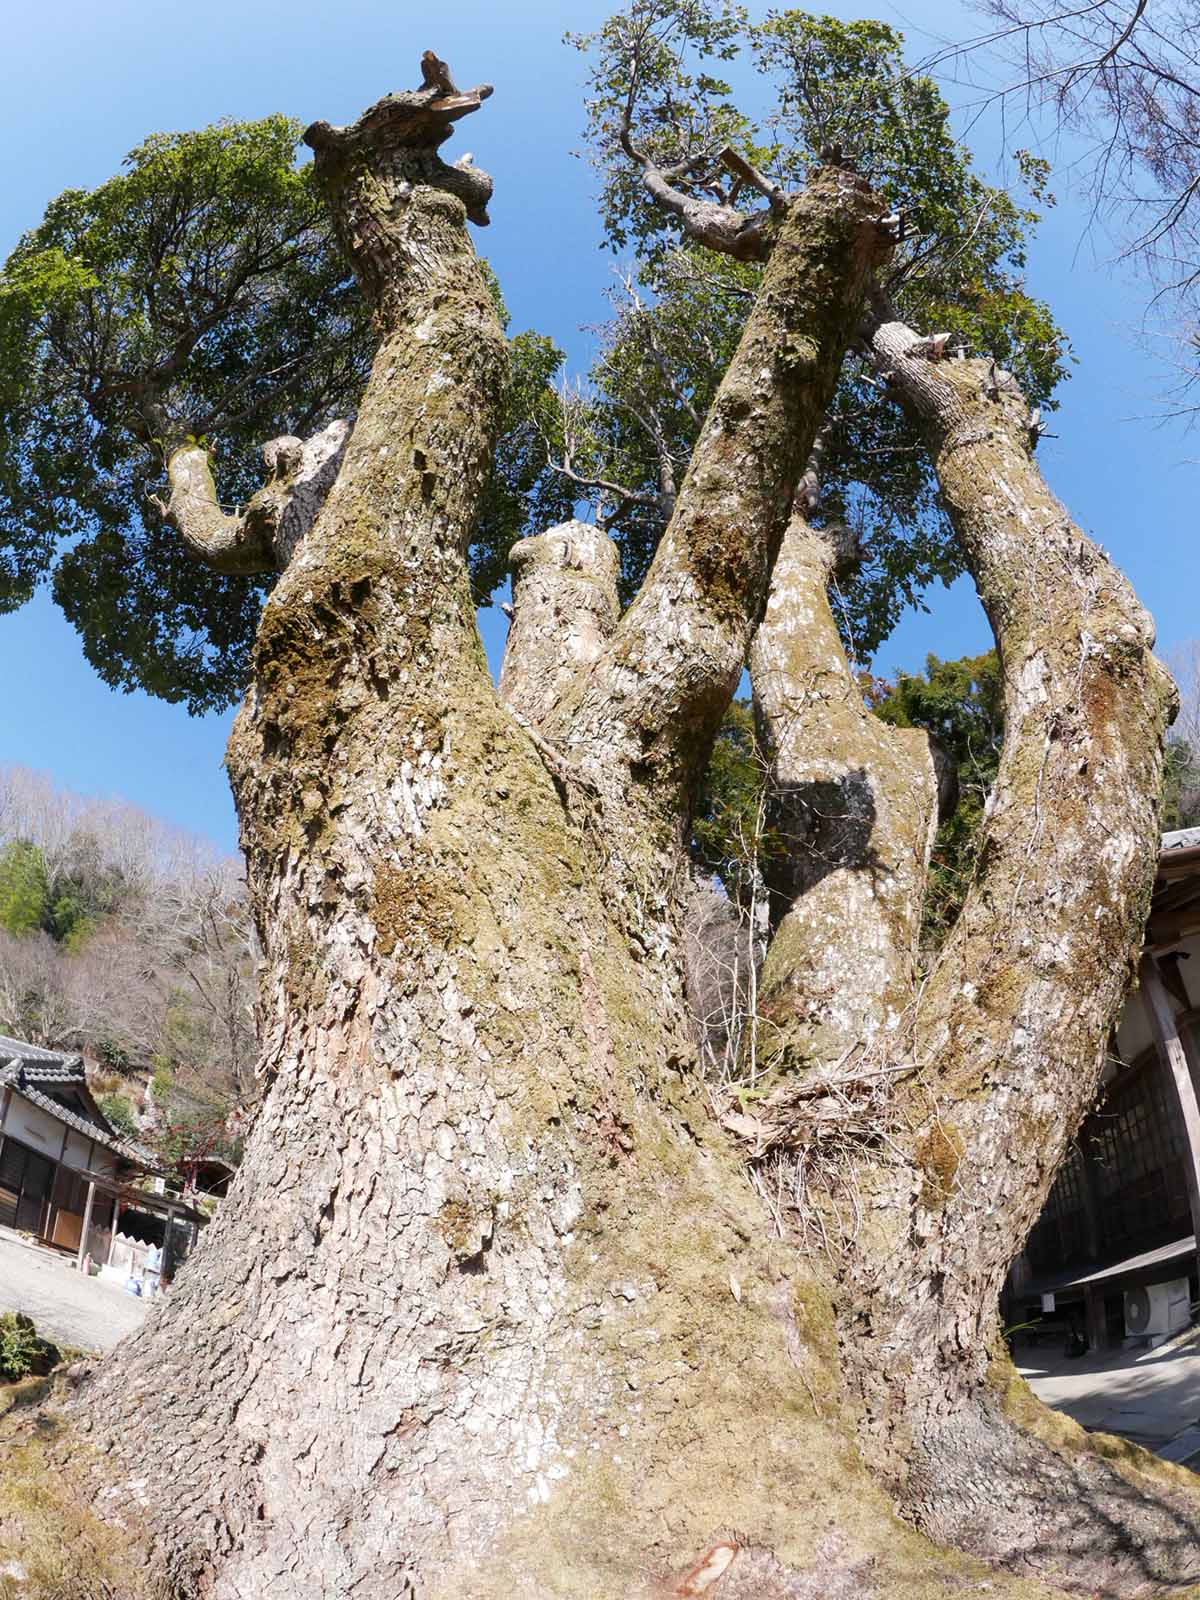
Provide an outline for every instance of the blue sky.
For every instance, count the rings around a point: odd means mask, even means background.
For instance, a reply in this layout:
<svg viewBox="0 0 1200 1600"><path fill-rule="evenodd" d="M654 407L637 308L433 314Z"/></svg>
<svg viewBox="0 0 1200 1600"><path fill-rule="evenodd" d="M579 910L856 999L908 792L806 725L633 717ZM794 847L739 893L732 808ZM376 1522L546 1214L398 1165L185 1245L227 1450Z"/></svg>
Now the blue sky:
<svg viewBox="0 0 1200 1600"><path fill-rule="evenodd" d="M534 325L565 346L574 365L586 368L592 339L585 326L603 319L614 262L600 247L589 168L576 157L582 121L582 62L559 42L564 30L593 28L610 11L610 3L468 0L434 9L395 0L346 0L336 8L306 0L212 0L201 9L137 0L47 0L8 17L0 77L0 143L8 155L0 210L0 252L5 253L62 188L98 184L117 170L124 154L150 131L201 126L225 115L246 118L282 110L306 120L348 121L380 94L416 83L419 53L429 46L447 59L460 82L493 81L497 94L457 138L497 180L492 225L478 240L498 272L516 329ZM1054 182L1061 204L1048 214L1029 258L1029 287L1051 303L1079 359L1040 455L1050 481L1084 527L1114 553L1155 615L1164 648L1199 633L1194 501L1197 445L1179 425L1151 421L1161 406L1162 372L1138 335L1146 291L1114 262L1111 243L1087 234L1087 207L1060 172ZM0 760L39 768L74 790L118 795L232 849L237 829L221 763L229 716L190 718L183 708L107 690L85 662L73 632L44 594L15 615L0 618ZM967 584L930 596L935 616L907 618L877 656L877 670L917 669L930 649L946 657L988 647L987 627ZM829 6L839 16L876 16L908 32L914 58L925 54L939 37L968 35L981 28L981 18L944 0L912 0L901 8L882 3ZM1001 129L991 117L975 125L969 141L984 169L1002 159ZM1026 130L1018 139L1065 166L1073 153ZM947 83L947 95L967 113L977 91ZM501 639L494 611L483 627L493 657Z"/></svg>

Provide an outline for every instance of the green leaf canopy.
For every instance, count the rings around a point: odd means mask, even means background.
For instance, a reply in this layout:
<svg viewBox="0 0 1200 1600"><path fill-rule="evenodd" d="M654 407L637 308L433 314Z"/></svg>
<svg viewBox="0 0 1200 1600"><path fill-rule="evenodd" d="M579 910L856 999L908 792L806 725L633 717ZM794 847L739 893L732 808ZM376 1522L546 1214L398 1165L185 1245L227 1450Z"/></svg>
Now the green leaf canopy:
<svg viewBox="0 0 1200 1600"><path fill-rule="evenodd" d="M353 409L365 380L373 343L364 307L335 245L308 168L294 164L300 126L281 115L253 122L223 122L196 133L153 135L129 155L124 173L95 189L65 191L17 246L0 275L0 608L14 609L47 577L103 680L120 688L140 687L200 711L227 703L242 687L262 584L216 577L190 561L147 497L160 485L165 452L189 437L204 438L214 451L223 495L241 501L258 486L261 442L284 432L304 435Z"/></svg>

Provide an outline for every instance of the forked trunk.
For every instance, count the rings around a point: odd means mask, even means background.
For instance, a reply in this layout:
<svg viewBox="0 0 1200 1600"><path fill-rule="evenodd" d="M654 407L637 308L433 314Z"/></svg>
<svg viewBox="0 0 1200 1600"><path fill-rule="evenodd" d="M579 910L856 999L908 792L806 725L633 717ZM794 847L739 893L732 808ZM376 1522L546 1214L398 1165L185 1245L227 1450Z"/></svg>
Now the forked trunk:
<svg viewBox="0 0 1200 1600"><path fill-rule="evenodd" d="M607 547L568 528L525 545L503 701L488 678L463 563L501 401L504 345L464 219L484 220L488 180L436 157L452 120L479 105L431 61L425 90L379 102L353 128L309 130L335 219L378 317L381 349L338 476L263 609L251 689L228 754L265 960L264 1103L232 1194L170 1298L85 1390L75 1414L109 1449L108 1484L150 1479L159 1561L178 1594L224 1599L635 1600L639 1597L923 1596L976 1578L1002 1593L1037 1595L897 1521L889 1493L930 1530L971 1538L932 1475L939 1449L965 1495L1008 1491L952 1408L984 1391L985 1306L1095 1080L1103 1029L1119 1000L1149 878L1164 690L1150 663L1146 622L1110 567L1030 487L1004 435L993 451L1011 513L1002 544L962 478L962 531L998 627L1014 698L987 859L999 863L895 1037L913 1052L884 1139L856 1155L863 1228L837 1233L850 1208L836 1188L814 1198L832 1234L832 1264L769 1235L758 1191L695 1073L680 962L682 835L695 785L760 618L795 490L887 239L877 199L844 171L824 169L778 220L761 294L711 412L643 592L618 622ZM1089 851L1079 784L1084 761L1103 794L1104 848ZM1113 1475L1104 1514L1137 1528L1137 1491ZM992 1519L976 1544L988 1556L1012 1556L1011 1530ZM888 960L907 981L911 905ZM855 716L838 681L845 752ZM938 457L949 496L956 482L949 445ZM572 625L548 644L546 621L564 613ZM230 543L225 525L195 536Z"/></svg>
<svg viewBox="0 0 1200 1600"><path fill-rule="evenodd" d="M223 1597L619 1595L752 1583L768 1569L805 1571L815 1548L809 1468L822 1428L808 1395L821 1372L801 1347L787 1262L774 1260L742 1162L711 1124L692 1060L677 951L679 795L710 741L757 619L796 477L859 315L867 277L886 249L863 186L835 171L821 176L784 226L761 308L733 365L644 596L614 634L603 605L594 648L565 643L561 692L515 719L488 680L463 563L499 408L503 340L436 147L448 126L433 90L381 103L350 130L315 130L318 165L380 321L381 350L335 485L263 609L251 692L230 740L229 760L265 957L265 1099L234 1191L171 1298L86 1391L86 1409L131 1475L153 1475L160 1559L179 1590ZM771 1557L720 1540L729 1526L757 1530ZM848 1496L840 1473L827 1486L836 1507Z"/></svg>
<svg viewBox="0 0 1200 1600"><path fill-rule="evenodd" d="M922 423L945 503L992 624L1004 669L1006 730L999 772L985 815L976 879L950 937L925 979L906 978L920 906L905 868L922 838L921 783L891 730L873 726L844 679L836 694L800 694L806 685L836 683L832 627L791 629L792 727L773 704L785 804L795 790L794 724L808 723L799 762L806 784L823 781L822 826L791 867L799 887L768 958L763 980L787 1073L752 1128L777 1200L800 1202L799 1225L826 1245L845 1377L858 1405L858 1438L904 1513L937 1538L1024 1569L1122 1589L1200 1572L1196 1504L1139 1494L1098 1455L1060 1453L1037 1437L1054 1433L1031 1403L1015 1421L1011 1377L994 1325L998 1294L1015 1249L1035 1222L1067 1143L1098 1091L1106 1043L1135 968L1156 860L1162 745L1173 689L1152 655L1153 628L1120 573L1067 516L1035 467L1029 412L1012 379L987 361L935 362L912 331L881 318L871 326L871 348L893 391ZM766 624L754 654L760 700L787 635L784 612ZM831 936L831 905L846 918L844 941ZM804 541L783 572L794 588ZM832 972L842 981L813 986L806 974Z"/></svg>
<svg viewBox="0 0 1200 1600"><path fill-rule="evenodd" d="M790 1083L865 1046L879 1033L901 1039L913 1003L927 865L937 820L937 775L928 737L919 730L890 728L867 710L834 622L827 591L838 553L831 537L811 527L801 512L795 511L773 573L770 601L750 653L755 715L761 743L770 758L770 775L764 872L770 893L774 930L760 984L758 1047L761 1067L783 1072Z"/></svg>

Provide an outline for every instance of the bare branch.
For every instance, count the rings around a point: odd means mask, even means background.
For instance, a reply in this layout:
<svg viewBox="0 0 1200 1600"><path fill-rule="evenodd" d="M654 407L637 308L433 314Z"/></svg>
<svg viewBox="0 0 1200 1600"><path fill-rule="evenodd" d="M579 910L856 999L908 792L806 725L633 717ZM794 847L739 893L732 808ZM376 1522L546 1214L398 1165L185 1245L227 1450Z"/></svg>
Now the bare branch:
<svg viewBox="0 0 1200 1600"><path fill-rule="evenodd" d="M703 427L669 524L641 590L590 676L586 694L559 741L574 744L599 786L624 785L614 749L643 769L652 763L669 764L674 782L693 784L746 657L750 637L765 603L771 568L795 493L841 368L847 339L857 321L868 274L887 256L891 242L872 225L880 206L864 182L841 170L826 168L817 173L781 224L791 249L771 256L765 283ZM830 298L828 261L837 253L839 294Z"/></svg>
<svg viewBox="0 0 1200 1600"><path fill-rule="evenodd" d="M785 211L788 203L788 196L781 186L766 177L745 158L731 147L727 146L721 152L719 159L723 165L745 183L756 189L768 199L772 210Z"/></svg>
<svg viewBox="0 0 1200 1600"><path fill-rule="evenodd" d="M168 461L169 500L153 499L162 516L179 532L190 554L222 573L247 575L284 568L317 515L339 471L352 424L339 419L305 442L286 435L263 446L263 458L272 478L241 511L227 512L219 503L207 448L195 442L174 451Z"/></svg>

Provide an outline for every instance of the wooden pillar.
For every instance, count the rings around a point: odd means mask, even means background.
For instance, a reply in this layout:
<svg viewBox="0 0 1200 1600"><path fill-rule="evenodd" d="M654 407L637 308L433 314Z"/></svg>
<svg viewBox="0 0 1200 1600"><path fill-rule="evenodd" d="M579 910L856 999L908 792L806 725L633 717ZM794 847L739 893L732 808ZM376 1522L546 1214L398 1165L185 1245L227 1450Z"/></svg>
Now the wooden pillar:
<svg viewBox="0 0 1200 1600"><path fill-rule="evenodd" d="M166 1283L168 1275L173 1235L173 1228L175 1213L174 1207L168 1207L164 1233L164 1243L162 1259L160 1270L160 1283Z"/></svg>
<svg viewBox="0 0 1200 1600"><path fill-rule="evenodd" d="M95 1184L94 1180L89 1181L77 1258L77 1268L82 1269L85 1256L95 1194Z"/></svg>
<svg viewBox="0 0 1200 1600"><path fill-rule="evenodd" d="M1143 1006L1160 1059L1175 1090L1184 1138L1184 1169L1194 1234L1200 1250L1200 1109L1174 1012L1153 956L1147 955L1142 959L1140 967L1140 990Z"/></svg>
<svg viewBox="0 0 1200 1600"><path fill-rule="evenodd" d="M53 1241L55 1227L59 1212L64 1209L55 1202L55 1194L59 1192L63 1173L67 1170L64 1165L64 1160L69 1138L69 1127L64 1124L60 1153L52 1181L45 1228L46 1236Z"/></svg>
<svg viewBox="0 0 1200 1600"><path fill-rule="evenodd" d="M115 1252L120 1206L119 1199L114 1193L111 1227L109 1252L106 1264L111 1265Z"/></svg>
<svg viewBox="0 0 1200 1600"><path fill-rule="evenodd" d="M1099 1352L1105 1350L1108 1346L1107 1322L1103 1291L1095 1284L1084 1284L1085 1332L1091 1352Z"/></svg>
<svg viewBox="0 0 1200 1600"><path fill-rule="evenodd" d="M1178 1018L1177 1026L1192 1080L1194 1090L1200 1102L1200 1049L1197 1042L1196 1030L1200 1023L1194 1011L1189 1011L1189 1016Z"/></svg>

